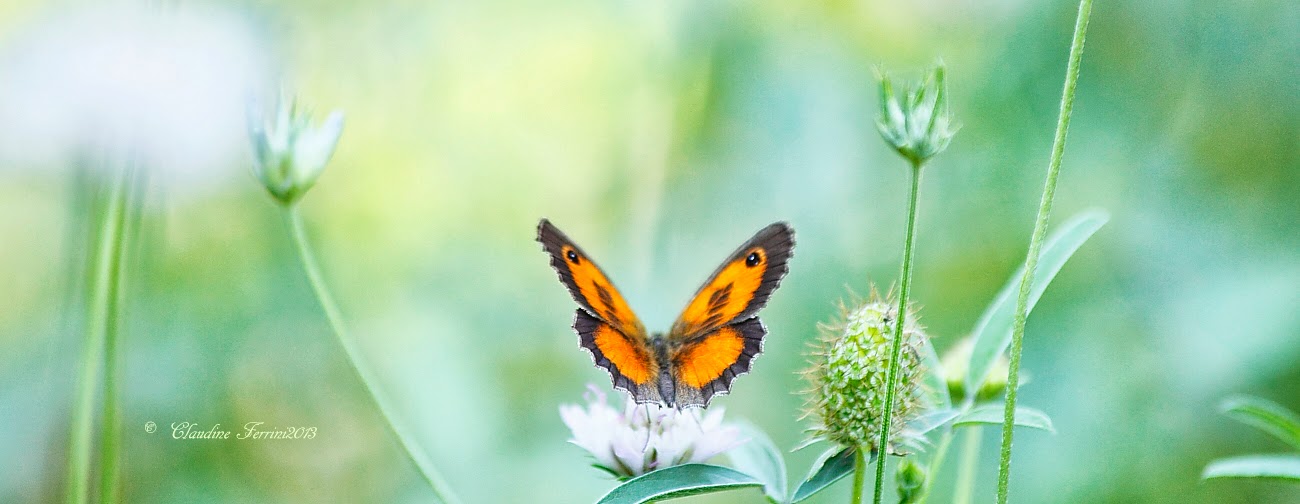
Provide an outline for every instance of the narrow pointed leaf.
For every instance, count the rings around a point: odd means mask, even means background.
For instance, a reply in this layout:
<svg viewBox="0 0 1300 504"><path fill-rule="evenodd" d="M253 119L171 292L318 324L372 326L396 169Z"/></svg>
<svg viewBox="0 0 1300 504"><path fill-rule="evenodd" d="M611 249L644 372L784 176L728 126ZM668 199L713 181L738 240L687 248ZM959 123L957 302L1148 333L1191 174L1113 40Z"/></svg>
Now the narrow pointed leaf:
<svg viewBox="0 0 1300 504"><path fill-rule="evenodd" d="M749 441L731 450L728 455L736 469L753 477L762 482L764 492L772 502L784 502L788 493L788 483L785 463L782 455L771 440L763 431L748 423L739 423L742 436L749 437Z"/></svg>
<svg viewBox="0 0 1300 504"><path fill-rule="evenodd" d="M1015 317L1016 299L1024 269L1022 265L1013 275L984 313L976 326L970 363L965 380L967 394L974 394L979 390L998 356L1005 353L1011 342L1013 321ZM1070 219L1048 238L1041 253L1031 290L1027 308L1030 312L1048 285L1075 251L1106 223L1109 217L1105 212L1093 210L1082 213Z"/></svg>
<svg viewBox="0 0 1300 504"><path fill-rule="evenodd" d="M1236 395L1225 399L1220 406L1220 410L1226 415L1242 423L1259 429L1300 450L1300 416L1277 403L1262 398L1245 395Z"/></svg>
<svg viewBox="0 0 1300 504"><path fill-rule="evenodd" d="M854 471L855 455L852 449L833 449L828 451L813 465L813 469L807 477L796 490L790 501L792 503L798 503L827 488L832 484L850 474ZM870 461L874 461L875 457L874 453L870 456Z"/></svg>
<svg viewBox="0 0 1300 504"><path fill-rule="evenodd" d="M942 363L933 345L929 338L921 338L922 342L920 354L921 361L924 367L923 385L926 394L930 396L939 409L947 409L952 407L951 398L945 377Z"/></svg>
<svg viewBox="0 0 1300 504"><path fill-rule="evenodd" d="M686 464L657 470L626 481L613 489L598 501L598 504L636 504L700 494L717 492L741 488L761 487L762 483L750 476L726 467L703 464Z"/></svg>
<svg viewBox="0 0 1300 504"><path fill-rule="evenodd" d="M1226 478L1240 478L1274 480L1300 482L1300 455L1249 455L1215 460L1208 464L1201 475L1203 480Z"/></svg>
<svg viewBox="0 0 1300 504"><path fill-rule="evenodd" d="M1004 404L991 404L974 408L958 416L953 422L954 427L970 426L983 424L996 425L1002 425L1004 418ZM1039 410L1027 407L1016 407L1014 423L1018 426L1029 427L1055 433L1053 423L1047 414Z"/></svg>
<svg viewBox="0 0 1300 504"><path fill-rule="evenodd" d="M820 443L827 440L820 437L810 437L812 438L807 438L802 441L794 447L790 449L790 452L796 452Z"/></svg>

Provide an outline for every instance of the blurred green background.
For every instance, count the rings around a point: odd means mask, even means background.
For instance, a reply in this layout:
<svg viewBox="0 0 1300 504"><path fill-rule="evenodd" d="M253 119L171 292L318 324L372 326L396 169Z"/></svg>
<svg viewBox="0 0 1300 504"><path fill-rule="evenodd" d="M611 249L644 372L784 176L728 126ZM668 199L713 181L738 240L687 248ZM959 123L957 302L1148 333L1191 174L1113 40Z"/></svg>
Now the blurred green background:
<svg viewBox="0 0 1300 504"><path fill-rule="evenodd" d="M938 57L947 64L954 111L963 128L923 181L914 299L941 352L964 334L1024 256L1046 164L1076 6L1073 1L778 1L162 2L146 15L117 3L91 10L74 2L0 1L0 416L0 502L61 500L74 379L81 347L88 241L108 155L96 141L131 116L133 150L153 172L140 232L130 257L124 345L124 493L128 502L426 502L432 495L386 431L327 328L272 202L250 174L242 99L284 85L320 113L342 108L348 120L335 158L302 208L345 318L425 449L467 502L591 502L613 485L568 438L557 405L580 401L587 382L609 388L569 328L574 307L533 238L538 218L549 217L599 260L650 328L665 328L718 261L758 228L776 219L792 222L799 240L789 275L762 316L771 331L755 369L715 404L756 423L787 449L802 439L800 380L807 346L847 292L895 282L901 253L906 170L875 133L877 66L912 77ZM1059 432L1018 434L1011 497L1018 502L1294 502L1300 488L1268 483L1198 482L1201 467L1216 456L1283 450L1280 444L1217 415L1216 402L1231 392L1251 392L1300 409L1300 6L1287 2L1149 1L1099 2L1094 12L1054 219L1099 206L1113 218L1068 264L1036 309L1026 331L1024 403L1049 412ZM180 440L143 431L146 422L319 427L312 441L251 442ZM987 429L976 499L991 500L996 472L996 429ZM99 51L120 38L161 56L118 59ZM750 490L700 498L697 502L755 502L759 492ZM817 451L789 455L791 479L802 478ZM849 488L843 482L816 502L844 502Z"/></svg>

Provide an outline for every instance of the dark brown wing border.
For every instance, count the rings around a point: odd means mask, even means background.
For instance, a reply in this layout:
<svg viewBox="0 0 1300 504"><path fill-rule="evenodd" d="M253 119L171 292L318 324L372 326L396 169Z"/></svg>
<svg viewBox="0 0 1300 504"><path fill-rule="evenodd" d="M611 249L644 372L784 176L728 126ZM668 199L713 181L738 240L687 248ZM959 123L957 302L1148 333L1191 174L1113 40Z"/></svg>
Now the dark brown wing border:
<svg viewBox="0 0 1300 504"><path fill-rule="evenodd" d="M583 309L576 309L573 328L579 336L579 345L590 353L595 364L606 371L610 376L613 386L630 394L637 403L658 403L662 402L662 398L656 387L659 371L658 364L650 356L644 363L651 375L643 382L639 384L621 371L618 367L600 348L596 341L596 332L604 327L627 339L627 343L645 350L647 356L653 355L652 349L629 338L608 324L598 319Z"/></svg>
<svg viewBox="0 0 1300 504"><path fill-rule="evenodd" d="M761 354L763 349L763 340L767 332L766 327L758 317L753 317L725 327L737 330L743 340L743 346L735 361L723 371L719 377L698 388L692 387L675 378L675 397L678 407L707 407L715 395L727 395L735 378L750 371L754 358ZM685 344L679 352L687 352L692 344L698 344L712 334L696 338L697 342Z"/></svg>

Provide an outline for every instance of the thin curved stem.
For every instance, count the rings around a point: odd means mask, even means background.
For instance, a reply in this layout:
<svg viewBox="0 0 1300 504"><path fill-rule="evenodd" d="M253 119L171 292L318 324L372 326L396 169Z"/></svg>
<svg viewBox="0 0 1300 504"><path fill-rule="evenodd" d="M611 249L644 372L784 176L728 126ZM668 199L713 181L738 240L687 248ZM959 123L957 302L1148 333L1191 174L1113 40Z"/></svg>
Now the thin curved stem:
<svg viewBox="0 0 1300 504"><path fill-rule="evenodd" d="M1012 332L1012 342L1010 352L1008 381L1003 422L996 503L1004 504L1008 501L1010 463L1015 411L1024 331L1028 309L1030 291L1051 211L1072 111L1087 27L1093 0L1081 0L1068 62L1059 115L1045 184L1021 280Z"/></svg>
<svg viewBox="0 0 1300 504"><path fill-rule="evenodd" d="M907 222L898 311L893 333L893 339L886 383L886 398L878 448L880 455L877 460L875 490L873 503L878 504L882 503L885 462L887 458L897 383L898 363L901 353L901 346L906 319L914 250L915 228L919 187L922 171L922 165L914 160L911 172L911 182Z"/></svg>
<svg viewBox="0 0 1300 504"><path fill-rule="evenodd" d="M372 370L362 358L353 340L347 332L339 310L326 285L307 238L304 226L296 205L283 205L283 212L305 272L330 325L357 376L375 403L390 430L396 437L410 460L415 464L438 498L446 504L459 504L459 500L451 491L446 482L410 434L397 420L392 411L390 400L377 385L377 380Z"/></svg>
<svg viewBox="0 0 1300 504"><path fill-rule="evenodd" d="M70 504L83 504L89 501L92 453L94 444L93 425L95 400L103 379L105 344L110 328L110 318L115 310L120 254L122 244L128 172L122 169L113 184L97 239L96 256L92 272L91 295L86 322L85 344L81 360L77 396L74 406L71 427L66 486L66 501Z"/></svg>

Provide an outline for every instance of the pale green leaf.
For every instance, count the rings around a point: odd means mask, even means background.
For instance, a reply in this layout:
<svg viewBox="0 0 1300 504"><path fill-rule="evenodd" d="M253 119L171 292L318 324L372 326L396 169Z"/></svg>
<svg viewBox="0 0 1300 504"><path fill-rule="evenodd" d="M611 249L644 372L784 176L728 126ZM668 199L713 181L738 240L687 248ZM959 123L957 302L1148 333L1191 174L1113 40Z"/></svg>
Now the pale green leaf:
<svg viewBox="0 0 1300 504"><path fill-rule="evenodd" d="M762 430L751 424L742 422L738 424L743 437L749 437L748 442L728 452L728 456L737 470L752 476L762 482L765 495L774 502L784 502L788 493L788 483L785 463L782 455L771 440Z"/></svg>
<svg viewBox="0 0 1300 504"><path fill-rule="evenodd" d="M1215 460L1207 465L1201 476L1203 480L1226 478L1239 478L1273 480L1280 480L1294 482L1300 482L1300 455L1249 455Z"/></svg>
<svg viewBox="0 0 1300 504"><path fill-rule="evenodd" d="M913 430L918 434L925 434L947 423L957 417L961 411L950 408L945 408L928 412L919 416L915 419L908 423L908 427Z"/></svg>
<svg viewBox="0 0 1300 504"><path fill-rule="evenodd" d="M1245 395L1235 395L1224 400L1220 406L1221 411L1226 415L1242 423L1259 429L1300 450L1300 416L1277 403L1262 398Z"/></svg>
<svg viewBox="0 0 1300 504"><path fill-rule="evenodd" d="M977 407L961 414L953 421L954 427L970 426L984 424L1001 425L1004 420L1005 404L990 404ZM1053 424L1049 416L1045 413L1037 409L1016 406L1014 422L1016 426L1029 427L1055 433Z"/></svg>
<svg viewBox="0 0 1300 504"><path fill-rule="evenodd" d="M856 457L853 449L833 448L822 455L813 465L809 475L796 490L790 502L797 503L805 500L853 472ZM875 456L874 452L869 460L874 461Z"/></svg>
<svg viewBox="0 0 1300 504"><path fill-rule="evenodd" d="M1018 293L1024 269L1023 264L1012 276L981 317L975 328L973 346L965 383L966 394L973 394L979 390L997 358L1006 352L1011 342ZM1103 211L1088 211L1074 217L1065 223L1047 239L1042 250L1031 288L1027 307L1030 312L1048 285L1075 251L1106 223L1109 217Z"/></svg>
<svg viewBox="0 0 1300 504"><path fill-rule="evenodd" d="M921 338L920 358L924 368L923 385L926 395L931 397L935 406L941 409L952 408L951 398L945 377L942 363L931 341L927 338Z"/></svg>

